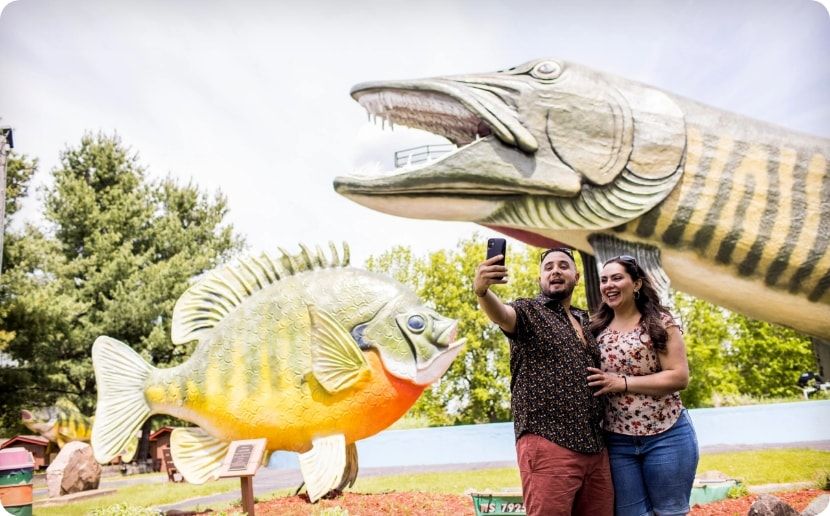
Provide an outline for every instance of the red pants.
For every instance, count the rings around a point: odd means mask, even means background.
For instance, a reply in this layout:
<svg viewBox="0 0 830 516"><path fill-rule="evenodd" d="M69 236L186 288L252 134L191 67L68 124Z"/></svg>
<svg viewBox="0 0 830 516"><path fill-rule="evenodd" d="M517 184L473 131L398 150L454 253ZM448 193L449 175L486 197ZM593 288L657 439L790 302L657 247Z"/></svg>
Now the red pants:
<svg viewBox="0 0 830 516"><path fill-rule="evenodd" d="M542 437L531 434L523 434L516 444L519 468L522 480L523 498L528 516L585 515L596 516L613 515L614 495L607 450L595 455L578 453L553 443Z"/></svg>

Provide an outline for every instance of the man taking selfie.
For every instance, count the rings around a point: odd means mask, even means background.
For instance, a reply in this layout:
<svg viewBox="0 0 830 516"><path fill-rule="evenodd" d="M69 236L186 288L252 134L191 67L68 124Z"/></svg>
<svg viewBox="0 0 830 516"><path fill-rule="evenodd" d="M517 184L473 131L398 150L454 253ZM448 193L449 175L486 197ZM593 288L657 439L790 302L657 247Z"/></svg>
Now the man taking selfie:
<svg viewBox="0 0 830 516"><path fill-rule="evenodd" d="M607 452L604 446L601 424L604 414L604 397L594 397L585 375L588 366L598 368L600 364L599 350L588 328L588 312L571 306L571 296L579 277L571 249L555 248L543 252L540 262L540 295L531 299L521 299L505 304L489 289L490 285L507 283L507 269L503 264L503 255L492 256L478 266L474 280L474 288L479 305L488 317L502 329L510 341L511 401L516 441L517 456L522 482L524 501L528 515L613 515L613 490Z"/></svg>

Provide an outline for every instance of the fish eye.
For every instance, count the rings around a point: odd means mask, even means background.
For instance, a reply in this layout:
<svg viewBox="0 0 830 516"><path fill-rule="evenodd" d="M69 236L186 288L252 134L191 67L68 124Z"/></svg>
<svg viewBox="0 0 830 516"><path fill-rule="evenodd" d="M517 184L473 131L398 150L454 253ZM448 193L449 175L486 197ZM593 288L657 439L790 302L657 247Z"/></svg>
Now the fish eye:
<svg viewBox="0 0 830 516"><path fill-rule="evenodd" d="M419 315L413 315L408 319L407 324L409 329L414 332L419 333L425 329L426 323L425 319Z"/></svg>
<svg viewBox="0 0 830 516"><path fill-rule="evenodd" d="M530 75L538 79L545 80L549 80L557 78L561 73L561 67L558 63L551 61L544 61L535 65L530 71Z"/></svg>

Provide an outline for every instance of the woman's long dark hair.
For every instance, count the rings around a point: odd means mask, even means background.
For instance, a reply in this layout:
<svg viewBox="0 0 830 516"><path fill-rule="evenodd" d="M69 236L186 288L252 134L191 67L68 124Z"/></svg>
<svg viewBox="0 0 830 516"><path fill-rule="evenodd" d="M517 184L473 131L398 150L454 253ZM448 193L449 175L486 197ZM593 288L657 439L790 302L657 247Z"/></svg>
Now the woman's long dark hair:
<svg viewBox="0 0 830 516"><path fill-rule="evenodd" d="M662 319L664 314L671 316L670 311L661 304L658 293L644 270L632 259L619 257L606 261L604 266L610 263L619 263L634 282L641 278L642 284L638 296L635 296L635 304L641 315L640 326L647 333L654 348L661 351L666 349L668 335ZM589 329L595 337L611 324L614 316L613 309L603 301L596 313L592 315Z"/></svg>

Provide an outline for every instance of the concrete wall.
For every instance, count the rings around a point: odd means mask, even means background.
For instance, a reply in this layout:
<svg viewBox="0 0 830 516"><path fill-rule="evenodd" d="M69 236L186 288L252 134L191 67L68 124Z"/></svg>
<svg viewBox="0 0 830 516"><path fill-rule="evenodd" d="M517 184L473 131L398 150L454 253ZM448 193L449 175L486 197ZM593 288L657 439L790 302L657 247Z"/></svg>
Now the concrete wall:
<svg viewBox="0 0 830 516"><path fill-rule="evenodd" d="M504 462L515 461L513 423L428 428L408 430L388 430L358 443L359 464L361 468L488 462ZM783 444L822 441L830 441L830 400L708 409L694 409L689 412L695 427L700 447L772 444ZM269 468L298 468L297 454L278 451L272 455Z"/></svg>

